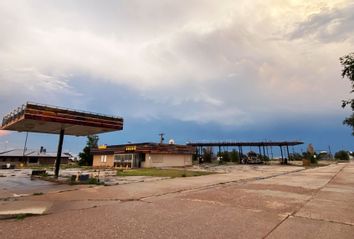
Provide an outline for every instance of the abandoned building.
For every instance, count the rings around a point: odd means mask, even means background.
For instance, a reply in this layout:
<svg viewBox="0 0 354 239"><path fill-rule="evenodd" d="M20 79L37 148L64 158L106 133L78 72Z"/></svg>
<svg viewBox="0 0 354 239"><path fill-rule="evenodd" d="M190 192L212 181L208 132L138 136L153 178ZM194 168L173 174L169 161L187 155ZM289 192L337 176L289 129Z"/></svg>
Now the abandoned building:
<svg viewBox="0 0 354 239"><path fill-rule="evenodd" d="M30 150L28 149L24 151L23 149L14 149L0 152L0 168L5 168L7 167L16 168L27 165L54 165L57 155L56 153L47 152L42 148L39 150ZM63 153L61 156L61 162L65 164L69 163L71 155L67 153Z"/></svg>
<svg viewBox="0 0 354 239"><path fill-rule="evenodd" d="M192 157L195 152L195 147L186 145L169 144L153 143L150 142L146 143L130 144L106 146L100 146L91 150L93 157L93 167L122 167L139 168L162 167L180 167L192 165Z"/></svg>

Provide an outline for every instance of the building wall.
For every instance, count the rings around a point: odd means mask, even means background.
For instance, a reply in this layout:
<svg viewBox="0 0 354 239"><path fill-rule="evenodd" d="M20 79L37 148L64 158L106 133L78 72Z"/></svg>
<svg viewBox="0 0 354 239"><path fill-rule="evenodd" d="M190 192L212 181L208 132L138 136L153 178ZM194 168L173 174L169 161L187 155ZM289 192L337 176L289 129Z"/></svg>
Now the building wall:
<svg viewBox="0 0 354 239"><path fill-rule="evenodd" d="M54 164L56 160L56 158L52 157L39 157L38 160L39 160L39 164L46 165ZM69 159L65 157L66 158L61 158L61 164L67 164L69 163Z"/></svg>
<svg viewBox="0 0 354 239"><path fill-rule="evenodd" d="M145 161L141 162L141 168L160 167L176 167L191 166L192 164L192 155L180 154L146 154L145 159ZM93 167L113 167L114 165L114 155L106 155L106 162L102 162L101 157L103 155L94 155L93 158Z"/></svg>
<svg viewBox="0 0 354 239"><path fill-rule="evenodd" d="M9 165L15 165L16 168L20 167L22 165L49 165L54 164L54 163L56 159L55 157L0 157L0 167L9 163L11 164ZM70 163L69 162L70 160L66 157L61 159L61 163L64 164ZM36 160L36 163L28 163L28 162L30 158Z"/></svg>
<svg viewBox="0 0 354 239"><path fill-rule="evenodd" d="M101 157L102 156L104 155L94 155L93 158L93 167L113 167L114 165L114 155L105 155L106 157L106 161L104 162L102 162Z"/></svg>
<svg viewBox="0 0 354 239"><path fill-rule="evenodd" d="M180 154L146 154L145 158L145 162L142 162L142 167L146 168L153 167L176 167L191 166L192 164L192 155Z"/></svg>
<svg viewBox="0 0 354 239"><path fill-rule="evenodd" d="M20 167L21 163L22 164L24 165L26 162L25 160L21 158L9 157L0 157L0 169L3 165L7 165L9 163L11 165L15 165L16 168Z"/></svg>

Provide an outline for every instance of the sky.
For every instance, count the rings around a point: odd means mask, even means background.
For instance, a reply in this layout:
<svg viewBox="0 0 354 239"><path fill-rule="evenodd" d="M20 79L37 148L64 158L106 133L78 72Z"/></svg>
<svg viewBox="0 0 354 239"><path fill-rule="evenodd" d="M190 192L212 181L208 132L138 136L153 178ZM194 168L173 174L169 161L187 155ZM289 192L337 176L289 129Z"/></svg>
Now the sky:
<svg viewBox="0 0 354 239"><path fill-rule="evenodd" d="M341 109L341 100L349 98L350 87L349 80L341 78L340 57L354 51L354 0L311 1L293 0L191 0L187 1L157 0L122 0L118 1L66 0L55 1L25 0L0 0L0 117L28 101L121 116L125 119L124 131L100 135L100 144L118 144L132 142L159 141L159 132L164 132L166 139L172 139L181 144L191 141L217 141L302 140L306 144L296 150L306 150L306 145L312 143L317 150L342 149L354 150L353 137L350 129L342 124L343 119L350 114L349 109ZM56 151L58 136L29 133L27 148L45 147L50 151ZM25 133L0 131L0 149L20 148L24 146ZM85 145L86 138L67 136L64 143L64 151L79 152Z"/></svg>

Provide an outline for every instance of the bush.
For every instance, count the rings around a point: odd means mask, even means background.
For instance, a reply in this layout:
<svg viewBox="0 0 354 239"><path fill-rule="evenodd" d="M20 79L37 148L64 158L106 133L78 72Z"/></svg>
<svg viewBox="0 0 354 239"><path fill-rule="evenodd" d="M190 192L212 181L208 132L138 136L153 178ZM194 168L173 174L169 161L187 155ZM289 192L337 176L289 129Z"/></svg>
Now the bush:
<svg viewBox="0 0 354 239"><path fill-rule="evenodd" d="M349 160L349 153L347 151L341 150L335 153L335 159L340 160Z"/></svg>
<svg viewBox="0 0 354 239"><path fill-rule="evenodd" d="M314 154L313 155L307 152L303 153L304 158L310 161L311 164L318 164L318 161L317 156L318 155Z"/></svg>
<svg viewBox="0 0 354 239"><path fill-rule="evenodd" d="M290 160L299 161L300 161L304 158L301 154L297 153L292 153L294 154L290 154L289 157Z"/></svg>
<svg viewBox="0 0 354 239"><path fill-rule="evenodd" d="M318 160L316 155L312 155L310 159L311 164L318 164Z"/></svg>
<svg viewBox="0 0 354 239"><path fill-rule="evenodd" d="M221 152L217 153L217 157L221 158L220 159L220 161L227 162L229 162L230 161L229 152L225 151L223 152Z"/></svg>
<svg viewBox="0 0 354 239"><path fill-rule="evenodd" d="M235 150L234 149L231 153L230 151L230 157L231 161L236 163L240 163L240 161L239 152Z"/></svg>
<svg viewBox="0 0 354 239"><path fill-rule="evenodd" d="M89 178L88 183L89 184L96 184L96 185L100 184L98 179L96 178Z"/></svg>
<svg viewBox="0 0 354 239"><path fill-rule="evenodd" d="M258 158L263 161L266 162L270 161L270 158L268 156L264 155L258 155Z"/></svg>
<svg viewBox="0 0 354 239"><path fill-rule="evenodd" d="M203 148L203 153L202 157L204 161L205 162L206 162L210 163L212 159L212 148L210 147L206 148Z"/></svg>
<svg viewBox="0 0 354 239"><path fill-rule="evenodd" d="M217 156L221 158L220 162L221 161L224 162L229 162L240 163L240 159L238 151L234 150L230 151L232 152L226 151L225 151L217 153Z"/></svg>

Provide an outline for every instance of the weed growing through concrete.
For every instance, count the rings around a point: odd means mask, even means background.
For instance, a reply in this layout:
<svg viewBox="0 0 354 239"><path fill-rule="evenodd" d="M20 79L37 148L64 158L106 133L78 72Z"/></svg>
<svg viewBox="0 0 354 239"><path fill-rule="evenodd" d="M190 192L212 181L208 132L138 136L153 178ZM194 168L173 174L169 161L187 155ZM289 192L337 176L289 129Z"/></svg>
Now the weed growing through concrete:
<svg viewBox="0 0 354 239"><path fill-rule="evenodd" d="M32 194L35 196L43 195L45 193L41 192L36 192Z"/></svg>
<svg viewBox="0 0 354 239"><path fill-rule="evenodd" d="M30 215L23 213L25 214L20 214L16 215L16 220L22 220L28 216Z"/></svg>

